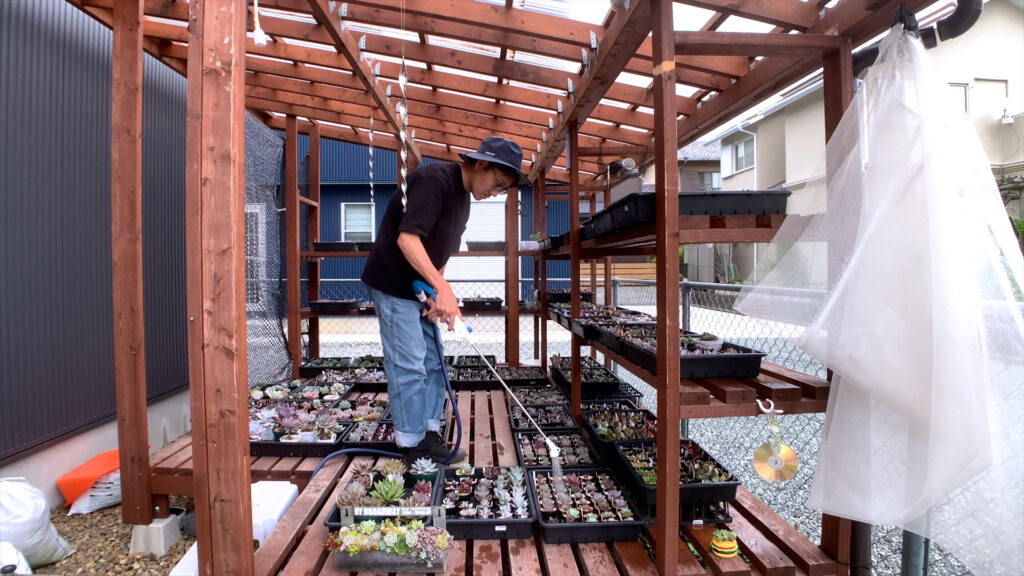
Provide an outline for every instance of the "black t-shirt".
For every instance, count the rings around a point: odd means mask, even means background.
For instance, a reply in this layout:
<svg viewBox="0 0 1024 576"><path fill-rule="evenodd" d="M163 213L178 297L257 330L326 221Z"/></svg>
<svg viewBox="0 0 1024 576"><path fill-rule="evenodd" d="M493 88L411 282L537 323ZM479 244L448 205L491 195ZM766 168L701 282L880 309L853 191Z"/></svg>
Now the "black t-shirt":
<svg viewBox="0 0 1024 576"><path fill-rule="evenodd" d="M418 234L432 263L438 270L445 265L452 254L458 251L470 212L470 194L464 187L460 163L445 162L420 166L409 175L406 213L402 213L401 192L396 189L389 202L376 240L361 277L364 283L387 294L402 298L416 300L411 284L416 280L424 280L411 266L397 244L399 233L405 231Z"/></svg>

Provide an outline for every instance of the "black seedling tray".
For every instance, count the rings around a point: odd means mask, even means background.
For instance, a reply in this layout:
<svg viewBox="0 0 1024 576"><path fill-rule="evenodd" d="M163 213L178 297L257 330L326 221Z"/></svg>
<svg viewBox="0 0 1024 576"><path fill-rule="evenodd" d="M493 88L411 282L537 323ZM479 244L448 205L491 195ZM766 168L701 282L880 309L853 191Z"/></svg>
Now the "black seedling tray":
<svg viewBox="0 0 1024 576"><path fill-rule="evenodd" d="M549 303L567 303L571 301L571 292L567 291L559 291L555 292L549 292L547 296ZM581 302L593 303L594 297L594 293L591 291L583 291L581 294ZM566 324L565 327L570 328Z"/></svg>
<svg viewBox="0 0 1024 576"><path fill-rule="evenodd" d="M618 392L619 388L620 380L612 373L602 366L596 368L611 375L616 379L609 381L589 381L585 380L581 382L581 393L585 396L603 396L612 395ZM552 368L552 376L556 383L557 383L567 391L571 391L571 380L568 373L563 371L559 368Z"/></svg>
<svg viewBox="0 0 1024 576"><path fill-rule="evenodd" d="M462 300L462 309L465 311L482 311L501 310L503 302L502 298L467 298Z"/></svg>
<svg viewBox="0 0 1024 576"><path fill-rule="evenodd" d="M505 251L505 241L466 241L468 251Z"/></svg>
<svg viewBox="0 0 1024 576"><path fill-rule="evenodd" d="M592 414L599 411L586 411L581 414L582 425L588 434L595 447L607 458L613 455L615 450L614 445L617 444L629 445L640 444L654 439L649 437L642 438L613 440L603 438L597 431L590 418ZM656 416L650 411L637 409L639 410L623 410L620 412L635 412L644 413L648 420L656 420Z"/></svg>
<svg viewBox="0 0 1024 576"><path fill-rule="evenodd" d="M723 346L735 349L737 353L694 354L680 355L680 379L719 378L756 378L760 372L761 361L766 354L746 347L726 342ZM621 339L622 355L635 364L657 376L657 356L651 351Z"/></svg>
<svg viewBox="0 0 1024 576"><path fill-rule="evenodd" d="M742 214L764 215L785 213L787 199L791 192L783 190L769 190L767 191L739 191L685 192L679 194L678 207L678 215L706 215L714 217L723 215ZM611 204L604 210L611 213L613 230L636 226L653 222L655 216L654 193L633 193Z"/></svg>
<svg viewBox="0 0 1024 576"><path fill-rule="evenodd" d="M467 391L478 390L486 390L497 389L501 387L500 382L494 378L489 369L484 366L467 366L456 369L456 378L450 382L455 390L463 390ZM478 372L489 374L490 379L483 379L470 375L470 372Z"/></svg>
<svg viewBox="0 0 1024 576"><path fill-rule="evenodd" d="M572 474L590 474L595 476L595 482L597 474L607 474L612 477L634 514L632 521L622 521L587 523L582 520L575 522L553 522L545 519L546 514L541 511L535 477L539 473L545 473L550 477L550 469L531 469L528 473L528 487L538 518L538 522L545 542L554 544L563 543L577 543L623 541L634 541L638 539L644 527L644 522L628 491L611 470L604 468L573 469Z"/></svg>
<svg viewBox="0 0 1024 576"><path fill-rule="evenodd" d="M349 312L357 310L361 308L363 304L362 300L354 299L343 299L338 300L322 299L318 300L309 301L310 311L323 314Z"/></svg>
<svg viewBox="0 0 1024 576"><path fill-rule="evenodd" d="M619 399L582 400L582 411L609 410L636 410L640 409L638 405L630 399L623 398Z"/></svg>
<svg viewBox="0 0 1024 576"><path fill-rule="evenodd" d="M570 404L570 399L566 393L559 387L549 385L542 387L513 387L512 392L525 406L540 406L554 404ZM546 398L536 398L537 394L543 394Z"/></svg>
<svg viewBox="0 0 1024 576"><path fill-rule="evenodd" d="M360 393L377 393L388 392L388 382L349 382L352 386L352 391Z"/></svg>
<svg viewBox="0 0 1024 576"><path fill-rule="evenodd" d="M741 483L730 473L732 480L726 482L706 483L680 483L679 488L682 521L684 510L694 516L693 520L705 521L706 512L692 508L696 506L718 505L717 508L722 508L721 504L725 504L724 512L728 515L728 503L736 500L737 489ZM637 471L626 458L624 449L631 446L615 445L615 456L620 465L618 469L629 484L632 493L636 495L638 504L644 505L649 516L654 517L656 510L656 502L657 486L644 483ZM703 455L726 472L729 471L702 449ZM633 446L656 446L656 442L648 441ZM691 440L682 440L682 442L691 442L696 443Z"/></svg>
<svg viewBox="0 0 1024 576"><path fill-rule="evenodd" d="M477 355L462 355L455 360L453 365L457 368L480 367L486 368L488 362L492 367L497 364L495 355L485 355L483 360Z"/></svg>
<svg viewBox="0 0 1024 576"><path fill-rule="evenodd" d="M539 421L537 422L543 431L554 430L577 430L578 426L571 413L567 404L552 404L544 406L527 406L526 409L535 420L537 419L536 412L543 409L557 412L561 419L558 423L549 424ZM517 419L516 413L522 410L518 405L513 403L510 407L510 420L512 431L532 431L537 429L534 426L526 416L521 413Z"/></svg>
<svg viewBox="0 0 1024 576"><path fill-rule="evenodd" d="M599 237L611 233L614 229L613 221L611 213L606 210L601 210L595 214L587 222L582 224L581 235L581 239L585 240Z"/></svg>
<svg viewBox="0 0 1024 576"><path fill-rule="evenodd" d="M300 376L304 378L312 378L317 376L326 370L335 370L349 367L351 361L351 357L325 357L312 359L308 362L304 363L300 366ZM337 365L327 366L321 365L329 360Z"/></svg>
<svg viewBox="0 0 1024 576"><path fill-rule="evenodd" d="M332 531L336 531L342 528L340 511L337 504L333 503L332 510L324 521L324 525ZM410 497L418 479L408 472L403 475L405 487L405 498ZM440 481L440 473L433 482L431 498L431 505L432 505L442 484ZM429 516L423 516L424 525L428 526L432 525L432 518ZM357 519L368 518L370 517L357 517ZM347 487L347 484L340 489L343 490Z"/></svg>
<svg viewBox="0 0 1024 576"><path fill-rule="evenodd" d="M540 240L539 243L540 249L545 250L560 248L568 239L568 232L559 235L546 237Z"/></svg>
<svg viewBox="0 0 1024 576"><path fill-rule="evenodd" d="M355 242L313 242L314 251L323 252L354 252L360 250L360 244Z"/></svg>
<svg viewBox="0 0 1024 576"><path fill-rule="evenodd" d="M333 442L298 442L260 441L250 441L250 457L324 457L341 449L342 438L348 433L349 426L345 423Z"/></svg>
<svg viewBox="0 0 1024 576"><path fill-rule="evenodd" d="M563 458L561 462L562 469L591 468L601 463L601 459L598 453L584 435L577 431L549 432L548 436L552 438L559 436L573 436L580 439L588 453L591 459L591 463L567 464ZM551 466L549 457L546 464L528 464L523 453L521 443L524 438L528 441L533 442L539 439L544 440L537 432L515 432L515 443L518 462L522 465L530 469L537 468L550 468Z"/></svg>
<svg viewBox="0 0 1024 576"><path fill-rule="evenodd" d="M460 517L456 511L455 516L449 516L446 508L445 527L455 540L496 540L533 538L533 526L537 519L537 511L536 502L530 499L530 492L528 484L532 481L527 474L526 482L526 490L530 515L528 518L514 518L468 519ZM464 477L455 475L456 468L448 467L442 470L435 488L432 502L434 506L444 506L444 482ZM472 477L478 480L483 477L482 467L476 467Z"/></svg>
<svg viewBox="0 0 1024 576"><path fill-rule="evenodd" d="M364 448L382 450L395 452L399 450L393 434L391 441L353 441L348 438L355 431L359 424L352 424L342 439L342 443L348 448ZM376 421L377 425L385 425L394 428L393 422ZM444 424L442 421L442 429Z"/></svg>
<svg viewBox="0 0 1024 576"><path fill-rule="evenodd" d="M377 356L367 355L369 356L355 357L351 358L351 368L366 368L383 370L384 365L383 356Z"/></svg>
<svg viewBox="0 0 1024 576"><path fill-rule="evenodd" d="M518 367L498 366L497 369L498 373L509 387L520 387L545 386L549 384L547 377L543 370L535 366L522 366ZM521 374L516 378L508 377L509 370L518 370L524 372L528 374Z"/></svg>

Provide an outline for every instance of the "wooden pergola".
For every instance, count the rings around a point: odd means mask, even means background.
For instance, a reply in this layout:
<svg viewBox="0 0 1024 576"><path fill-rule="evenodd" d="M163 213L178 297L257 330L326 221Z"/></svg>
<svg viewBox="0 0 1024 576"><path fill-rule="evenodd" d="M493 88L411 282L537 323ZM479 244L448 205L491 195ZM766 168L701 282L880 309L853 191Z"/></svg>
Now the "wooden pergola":
<svg viewBox="0 0 1024 576"><path fill-rule="evenodd" d="M827 9L823 0L686 0L682 3L711 11L707 20L675 31L672 0L617 0L599 26L531 11L515 0L496 3L467 0L261 0L259 22L272 41L259 46L252 37L252 4L241 0L68 0L113 29L112 222L117 403L125 523L144 524L167 512L166 502L153 495L147 438L142 280L142 55L146 51L187 77L187 294L193 466L201 573L210 574L253 573L247 407L244 247L244 114L247 109L270 127L285 130L291 155L299 132L311 133L311 150L318 150L320 137L368 145L371 115L380 148L400 149L399 76L403 57L408 67L408 169L427 156L452 161L490 135L506 136L522 146L535 188L543 197L545 182L563 182L573 202L607 186L607 164L627 156L655 167L657 216L651 253L659 259L658 286L670 286L678 280L677 149L820 67L824 71L826 134L830 136L852 96L852 48L886 29L898 0L842 0ZM677 314L658 315L658 420L671 423L680 420L679 366L667 346L679 329ZM660 489L655 537L657 570L664 575L677 572L678 492ZM674 486L678 480L679 434L670 424L659 429L658 486ZM822 545L844 574L850 551L850 521L826 517ZM741 33L717 31L732 17L770 24L766 33ZM290 194L288 235L298 233L298 202L315 205L318 197L300 198ZM678 290L658 290L658 309L679 309ZM579 314L579 265L573 272L573 316ZM571 252L574 262L586 255L574 231ZM293 155L287 159L287 184L295 183ZM298 263L289 262L289 281L297 283ZM915 11L933 0L904 2ZM578 207L572 211L572 230L578 230ZM508 214L515 215L516 196L510 195ZM515 227L510 227L508 244L518 243ZM574 374L580 374L579 354L573 353ZM578 381L573 390L574 405L579 406ZM298 303L298 292L290 290L289 303ZM518 258L510 259L509 271L518 270Z"/></svg>

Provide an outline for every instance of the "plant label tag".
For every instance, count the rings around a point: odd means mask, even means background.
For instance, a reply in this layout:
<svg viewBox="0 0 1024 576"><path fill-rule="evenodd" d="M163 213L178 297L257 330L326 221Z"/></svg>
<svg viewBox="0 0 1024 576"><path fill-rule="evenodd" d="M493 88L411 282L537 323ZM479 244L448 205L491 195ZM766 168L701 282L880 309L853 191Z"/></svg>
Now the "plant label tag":
<svg viewBox="0 0 1024 576"><path fill-rule="evenodd" d="M498 525L500 526L495 526L495 531L498 532L505 532L507 528L506 527L505 525Z"/></svg>
<svg viewBox="0 0 1024 576"><path fill-rule="evenodd" d="M703 525L704 523L704 521L700 519L695 519L692 524L695 525Z"/></svg>

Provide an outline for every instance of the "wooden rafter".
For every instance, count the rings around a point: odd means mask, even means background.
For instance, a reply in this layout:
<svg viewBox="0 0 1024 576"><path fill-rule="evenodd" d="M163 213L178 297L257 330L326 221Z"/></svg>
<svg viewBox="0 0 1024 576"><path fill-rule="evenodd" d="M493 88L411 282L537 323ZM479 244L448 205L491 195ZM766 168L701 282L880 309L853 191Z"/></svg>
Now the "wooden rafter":
<svg viewBox="0 0 1024 576"><path fill-rule="evenodd" d="M364 85L379 109L384 112L388 122L397 133L404 130L398 113L391 105L383 90L375 80L373 72L361 53L359 46L351 33L341 27L339 19L340 15L334 13L335 3L328 4L327 0L308 0L314 16L321 27L325 29L330 35L338 52L344 56L354 74ZM408 164L415 166L422 162L422 158L415 143L409 138L407 144L408 151L412 161Z"/></svg>
<svg viewBox="0 0 1024 576"><path fill-rule="evenodd" d="M839 36L827 34L811 34L753 33L701 31L697 32L682 31L675 33L676 54L681 54L750 56L819 57L825 52L837 50L843 41Z"/></svg>
<svg viewBox="0 0 1024 576"><path fill-rule="evenodd" d="M650 5L646 2L632 2L627 9L617 11L604 36L605 40L587 77L577 87L575 97L569 104L564 112L564 116L557 122L551 138L539 156L537 164L531 169L530 180L536 180L561 154L565 147L565 134L569 125L577 126L597 105L621 72L625 63L647 36L650 30Z"/></svg>
<svg viewBox="0 0 1024 576"><path fill-rule="evenodd" d="M818 19L819 9L812 3L795 0L676 0L681 3L714 11L724 15L733 15L786 28L803 31L814 25Z"/></svg>

